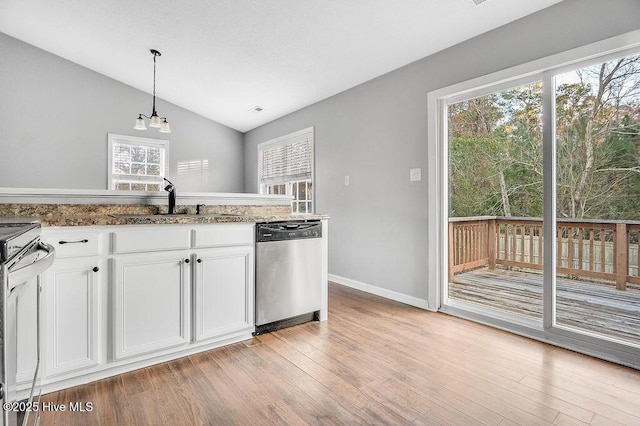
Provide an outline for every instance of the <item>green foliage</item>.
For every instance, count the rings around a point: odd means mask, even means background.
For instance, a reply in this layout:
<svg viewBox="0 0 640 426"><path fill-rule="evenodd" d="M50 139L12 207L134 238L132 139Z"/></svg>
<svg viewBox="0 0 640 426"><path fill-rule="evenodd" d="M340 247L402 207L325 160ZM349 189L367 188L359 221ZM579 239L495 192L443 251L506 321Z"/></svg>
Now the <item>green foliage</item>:
<svg viewBox="0 0 640 426"><path fill-rule="evenodd" d="M556 170L557 212L560 217L640 220L640 55L611 61L574 72L556 87ZM449 109L449 155L450 215L459 217L482 215L542 217L542 84L538 82L451 105Z"/></svg>
<svg viewBox="0 0 640 426"><path fill-rule="evenodd" d="M450 215L462 217L481 215L485 214L500 215L499 193L496 199L495 186L499 186L498 177L499 163L498 159L502 156L505 141L498 138L489 138L469 135L455 138L451 141L449 149L450 157L450 170L449 193L456 195L450 198Z"/></svg>
<svg viewBox="0 0 640 426"><path fill-rule="evenodd" d="M541 114L542 86L537 84L514 89L457 104L450 109L449 169L450 197L450 215L460 217L481 215L514 216L534 216L542 214L542 187ZM470 124L475 117L483 117L482 126ZM505 183L505 188L500 185L501 177ZM506 198L511 202L505 205Z"/></svg>

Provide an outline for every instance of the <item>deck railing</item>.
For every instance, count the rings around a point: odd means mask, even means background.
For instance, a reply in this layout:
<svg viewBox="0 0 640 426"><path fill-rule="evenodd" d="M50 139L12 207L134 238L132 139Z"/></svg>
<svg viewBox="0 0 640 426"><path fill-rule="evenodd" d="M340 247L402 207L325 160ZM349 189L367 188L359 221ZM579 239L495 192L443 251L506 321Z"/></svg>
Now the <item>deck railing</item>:
<svg viewBox="0 0 640 426"><path fill-rule="evenodd" d="M628 283L640 284L640 278L638 270L640 251L638 246L640 237L640 222L618 221L570 220L558 219L556 229L556 269L558 273L572 276L614 281L618 290L626 290ZM493 217L449 218L449 280L452 281L455 274L484 266L494 269L499 265L537 270L543 269L543 219L533 218Z"/></svg>

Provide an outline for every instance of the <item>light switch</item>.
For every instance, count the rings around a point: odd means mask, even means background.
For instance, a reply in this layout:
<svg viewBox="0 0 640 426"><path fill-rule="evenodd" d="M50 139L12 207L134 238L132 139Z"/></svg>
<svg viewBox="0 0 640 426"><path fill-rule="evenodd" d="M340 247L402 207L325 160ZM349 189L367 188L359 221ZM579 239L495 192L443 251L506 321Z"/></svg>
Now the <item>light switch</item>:
<svg viewBox="0 0 640 426"><path fill-rule="evenodd" d="M348 175L346 175L344 179L344 184L345 186L349 186L350 184L350 176Z"/></svg>
<svg viewBox="0 0 640 426"><path fill-rule="evenodd" d="M410 169L410 181L421 181L421 168L412 168L414 169Z"/></svg>

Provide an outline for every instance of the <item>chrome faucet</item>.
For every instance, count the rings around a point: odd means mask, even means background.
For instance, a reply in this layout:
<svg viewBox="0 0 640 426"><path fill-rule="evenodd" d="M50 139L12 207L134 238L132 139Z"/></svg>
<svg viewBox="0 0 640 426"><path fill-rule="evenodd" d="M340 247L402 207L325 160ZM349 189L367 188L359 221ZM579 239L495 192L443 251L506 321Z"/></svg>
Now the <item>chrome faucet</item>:
<svg viewBox="0 0 640 426"><path fill-rule="evenodd" d="M168 192L168 214L175 214L176 198L176 192L175 187L168 179L164 178L162 179L168 183L168 185L163 189Z"/></svg>

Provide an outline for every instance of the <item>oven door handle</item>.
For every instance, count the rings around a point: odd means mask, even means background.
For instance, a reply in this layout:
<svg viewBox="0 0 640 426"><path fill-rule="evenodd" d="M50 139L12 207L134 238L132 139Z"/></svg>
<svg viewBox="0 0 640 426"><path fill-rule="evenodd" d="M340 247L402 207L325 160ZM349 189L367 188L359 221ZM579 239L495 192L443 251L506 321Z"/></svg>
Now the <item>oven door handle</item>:
<svg viewBox="0 0 640 426"><path fill-rule="evenodd" d="M55 258L55 248L47 243L39 242L37 246L37 251L42 251L46 253L45 256L39 259L34 262L19 268L10 270L8 275L9 291L16 287L25 283L31 279L37 277L52 265Z"/></svg>

